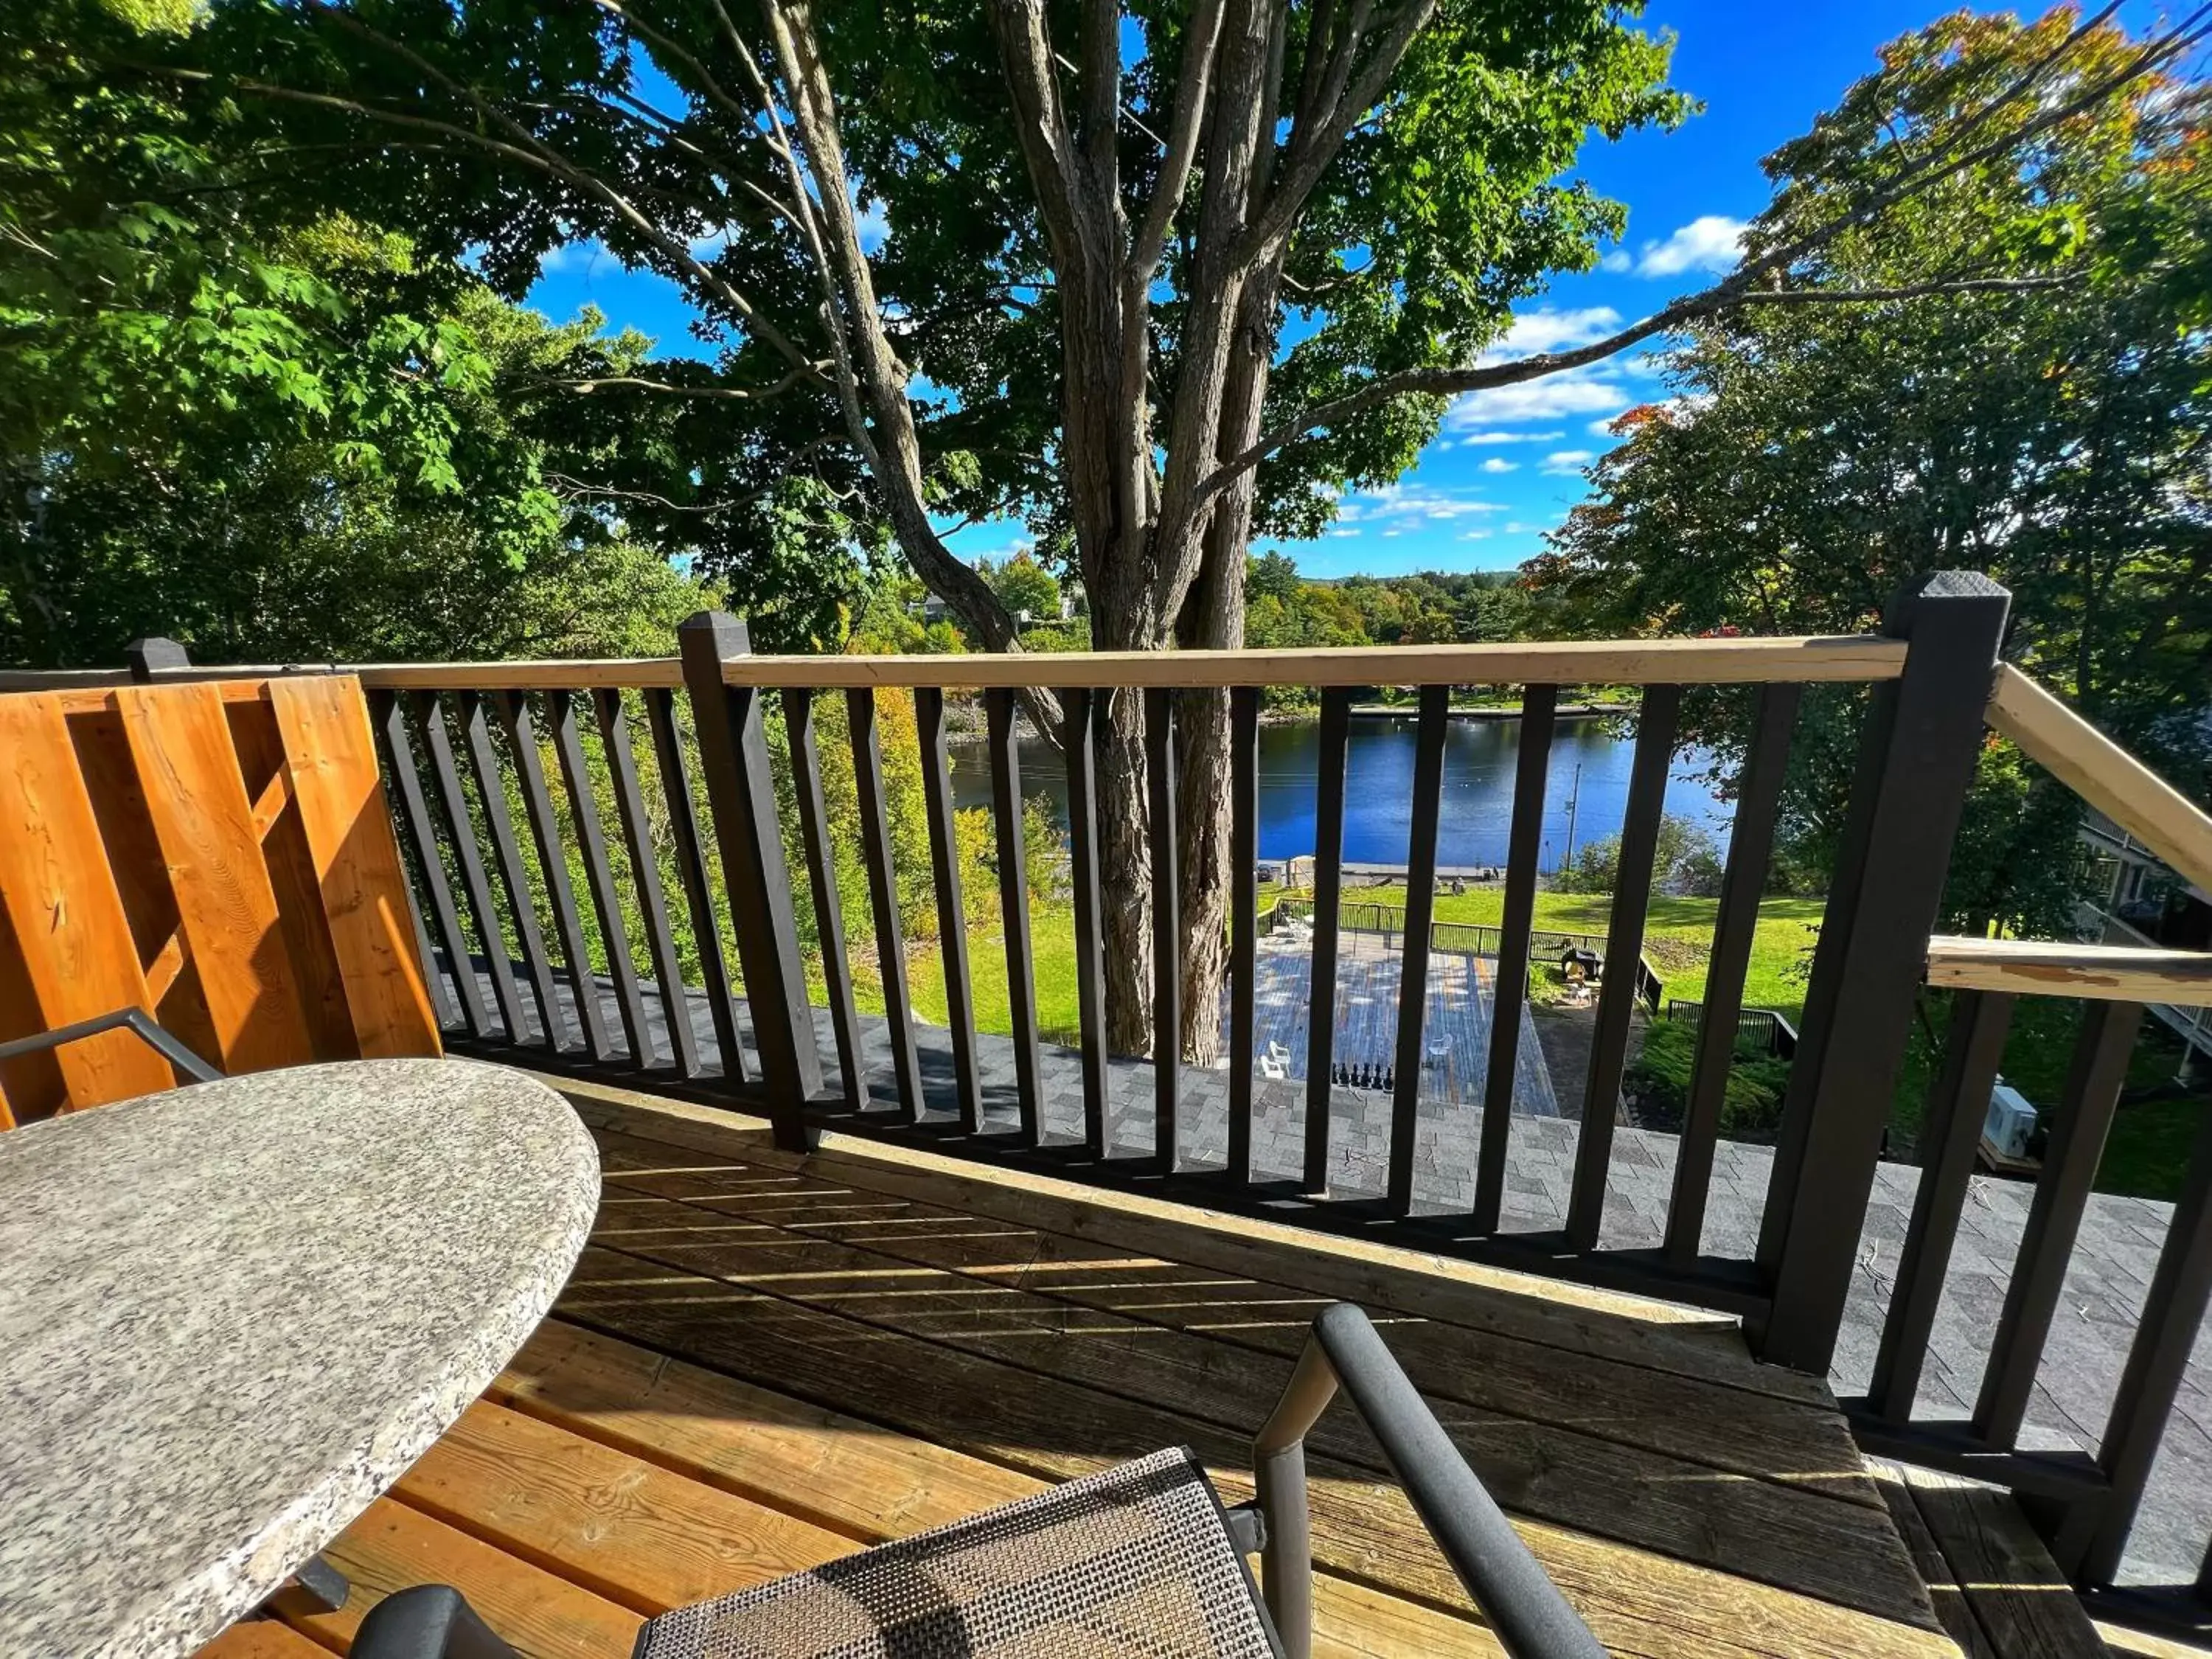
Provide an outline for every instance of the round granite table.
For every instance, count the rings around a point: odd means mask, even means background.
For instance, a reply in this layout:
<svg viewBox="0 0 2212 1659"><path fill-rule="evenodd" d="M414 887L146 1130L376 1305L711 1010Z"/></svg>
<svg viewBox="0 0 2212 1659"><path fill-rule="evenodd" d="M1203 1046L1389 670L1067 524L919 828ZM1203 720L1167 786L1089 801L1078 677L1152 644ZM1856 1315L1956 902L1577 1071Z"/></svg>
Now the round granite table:
<svg viewBox="0 0 2212 1659"><path fill-rule="evenodd" d="M238 1078L100 1108L0 1134L0 1653L19 1659L87 1655L186 1656L266 1597L395 1480L494 1379L554 1301L587 1237L599 1194L594 1145L570 1107L545 1085L514 1071L456 1060L325 1065Z"/></svg>

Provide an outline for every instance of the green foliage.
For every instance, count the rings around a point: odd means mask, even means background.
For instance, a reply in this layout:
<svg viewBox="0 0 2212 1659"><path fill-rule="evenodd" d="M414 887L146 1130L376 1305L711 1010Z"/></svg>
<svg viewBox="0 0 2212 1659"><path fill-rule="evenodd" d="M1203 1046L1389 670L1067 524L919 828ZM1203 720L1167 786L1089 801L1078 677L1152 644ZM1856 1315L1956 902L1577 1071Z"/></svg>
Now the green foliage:
<svg viewBox="0 0 2212 1659"><path fill-rule="evenodd" d="M1028 552L1021 552L995 568L986 559L977 567L1005 608L1013 617L1041 622L1057 622L1060 616L1061 595L1059 581Z"/></svg>
<svg viewBox="0 0 2212 1659"><path fill-rule="evenodd" d="M2204 401L2212 380L2203 318L2207 139L2177 86L2156 78L2049 131L2027 154L1998 156L1829 243L1802 280L1827 289L1898 289L1966 269L1998 276L2063 278L2063 286L1860 303L1756 306L1697 328L1663 359L1675 398L1626 416L1595 475L1599 498L1577 509L1531 572L1540 587L1571 602L1578 628L1635 632L1849 633L1872 628L1890 593L1915 575L1954 567L1987 569L2014 595L2006 653L2201 799L2212 797L2212 436ZM1901 38L1815 131L1768 159L1777 193L1749 234L1754 248L1799 235L1943 140L1943 125L2055 49L2077 20L2061 9L2033 23L1961 13ZM1951 926L2041 930L2068 926L2078 889L2070 795L1994 743L1981 764L1946 903ZM1801 881L1823 885L1839 830L1864 693L1813 687L1799 722L1778 858ZM1749 697L1702 690L1686 699L1686 733L1733 760L1748 732ZM2124 64L2138 46L2109 21L2088 33L2075 75L2084 79Z"/></svg>
<svg viewBox="0 0 2212 1659"><path fill-rule="evenodd" d="M1512 572L1427 572L1397 577L1352 577L1333 582L1305 580L1289 556L1273 551L1247 561L1245 641L1251 647L1280 649L1363 645L1495 641L1543 636L1559 610L1555 600L1532 594ZM1267 698L1276 706L1312 702L1312 693L1294 688L1270 688Z"/></svg>
<svg viewBox="0 0 2212 1659"><path fill-rule="evenodd" d="M1688 897L1717 898L1724 869L1724 860L1716 840L1702 825L1675 814L1662 813L1656 840L1652 889L1655 893ZM1611 893L1616 885L1621 838L1617 835L1592 841L1577 848L1573 864L1559 872L1553 884L1562 892L1584 894Z"/></svg>
<svg viewBox="0 0 2212 1659"><path fill-rule="evenodd" d="M1624 1073L1624 1091L1635 1106L1639 1123L1661 1129L1677 1130L1684 1120L1694 1065L1698 1026L1686 1021L1656 1021L1647 1027L1639 1054ZM1736 1140L1771 1141L1779 1125L1790 1064L1747 1047L1739 1047L1734 1054L1724 1088L1719 1129L1723 1137Z"/></svg>
<svg viewBox="0 0 2212 1659"><path fill-rule="evenodd" d="M207 660L623 653L705 600L708 590L672 565L738 572L757 643L769 649L836 645L874 574L868 539L836 529L814 478L738 494L725 489L715 404L607 395L608 383L635 378L653 343L589 312L563 327L503 301L447 250L378 228L338 145L272 131L236 105L199 99L187 83L112 69L113 60L192 57L211 37L144 37L160 8L29 0L0 50L0 659L40 665L108 665L133 635L168 633ZM409 203L385 201L385 223L416 223Z"/></svg>
<svg viewBox="0 0 2212 1659"><path fill-rule="evenodd" d="M789 567L845 550L866 565L889 547L889 514L830 374L790 371L834 359L809 252L771 204L790 184L742 100L761 60L743 61L713 12L675 0L637 7L520 7L431 0L215 0L204 27L153 58L213 79L181 82L194 109L254 143L343 155L346 200L368 222L404 226L434 265L469 256L501 294L523 293L553 247L589 240L675 282L703 313L696 331L712 362L654 365L654 377L696 393L653 417L691 467L670 473L677 510L726 504L689 526L701 568L750 593L757 568L786 584ZM1297 221L1285 255L1284 299L1257 328L1301 325L1274 371L1266 414L1335 393L1380 371L1466 362L1508 327L1512 302L1540 291L1549 271L1588 269L1625 214L1571 174L1587 136L1673 125L1691 106L1662 84L1671 43L1633 27L1639 7L1579 0L1527 13L1447 0L1422 30L1371 115L1357 121ZM932 10L861 0L814 9L854 196L883 232L869 273L918 431L921 499L945 517L1024 516L1055 563L1073 548L1056 259L1019 147L1002 58L981 7ZM1441 399L1407 396L1268 465L1259 479L1263 526L1307 534L1331 514L1335 488L1395 478L1437 428ZM1186 42L1187 9L1134 6L1122 16L1123 193L1140 204L1156 179L1158 134L1170 128ZM1159 272L1153 369L1141 385L1164 443L1197 271L1178 237ZM1294 9L1277 115L1286 127L1303 76L1306 9ZM558 149L559 167L509 165L538 137ZM105 53L133 85L147 52ZM313 187L290 172L261 185L279 197ZM607 380L593 400L656 402ZM381 123L369 111L403 112L416 126ZM270 98L239 82L307 94Z"/></svg>

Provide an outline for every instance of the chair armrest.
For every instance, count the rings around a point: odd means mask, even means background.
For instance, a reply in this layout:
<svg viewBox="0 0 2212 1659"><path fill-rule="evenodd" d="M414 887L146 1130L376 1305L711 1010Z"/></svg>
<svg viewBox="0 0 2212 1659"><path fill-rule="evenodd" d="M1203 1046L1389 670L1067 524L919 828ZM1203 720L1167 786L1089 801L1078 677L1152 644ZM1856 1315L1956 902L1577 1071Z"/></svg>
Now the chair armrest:
<svg viewBox="0 0 2212 1659"><path fill-rule="evenodd" d="M197 1082L219 1081L223 1074L204 1060L140 1007L128 1006L58 1029L0 1043L0 1061L58 1047L118 1028L128 1030L146 1042L173 1066Z"/></svg>
<svg viewBox="0 0 2212 1659"><path fill-rule="evenodd" d="M520 1659L514 1650L493 1633L458 1591L446 1585L419 1585L393 1593L377 1604L365 1617L350 1648L351 1659Z"/></svg>
<svg viewBox="0 0 2212 1659"><path fill-rule="evenodd" d="M1361 1309L1337 1303L1321 1312L1281 1399L1254 1445L1259 1500L1266 1526L1265 1595L1273 1623L1290 1659L1309 1659L1312 1630L1310 1532L1304 1455L1304 1438L1341 1386L1376 1439L1416 1510L1504 1646L1515 1659L1605 1659L1604 1650L1536 1561L1421 1399Z"/></svg>

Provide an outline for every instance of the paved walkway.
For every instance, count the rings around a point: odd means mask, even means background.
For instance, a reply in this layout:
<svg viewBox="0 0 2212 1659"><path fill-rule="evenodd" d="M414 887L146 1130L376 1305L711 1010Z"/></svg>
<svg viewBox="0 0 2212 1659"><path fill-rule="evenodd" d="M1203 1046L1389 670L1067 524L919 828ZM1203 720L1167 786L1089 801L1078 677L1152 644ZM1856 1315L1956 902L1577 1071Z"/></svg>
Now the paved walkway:
<svg viewBox="0 0 2212 1659"><path fill-rule="evenodd" d="M1496 964L1492 957L1437 951L1430 957L1425 988L1422 1095L1449 1104L1480 1101L1485 1094ZM1348 933L1342 942L1337 965L1332 1048L1334 1064L1375 1077L1395 1066L1402 951L1375 934ZM1311 966L1310 946L1265 939L1255 955L1255 1060L1273 1052L1285 1054L1288 1080L1308 1076ZM1517 1042L1513 1109L1516 1115L1554 1117L1561 1114L1534 1024L1523 1018Z"/></svg>
<svg viewBox="0 0 2212 1659"><path fill-rule="evenodd" d="M2108 1413L2172 1206L2100 1194L2092 1199L2027 1415L2023 1446L2094 1450ZM1975 1177L1935 1328L1917 1407L1923 1419L1960 1419L1970 1412L2033 1191L2026 1182ZM2200 1334L2122 1573L2124 1583L2191 1583L2212 1532L2212 1324ZM1917 1166L1880 1164L1831 1382L1840 1396L1864 1393L1918 1179ZM1516 1115L1510 1138L1502 1230L1548 1231L1564 1224L1580 1127L1571 1120ZM1621 1126L1615 1133L1601 1246L1646 1248L1661 1243L1672 1183L1676 1137ZM1443 1214L1470 1208L1482 1112L1474 1106L1424 1100L1417 1123L1413 1191L1417 1210ZM1381 1196L1388 1168L1390 1099L1376 1091L1331 1090L1331 1192L1346 1197ZM1747 1258L1753 1253L1773 1154L1769 1148L1723 1140L1717 1148L1703 1247L1711 1255ZM1303 1165L1304 1084L1255 1079L1252 1157L1258 1177L1295 1178ZM1184 1066L1177 1161L1185 1169L1226 1166L1227 1073ZM1153 1150L1153 1076L1147 1060L1109 1062L1108 1135L1115 1153L1136 1157ZM1082 1140L1081 1077L1076 1051L1048 1044L1042 1050L1042 1120L1048 1141ZM1012 1042L987 1034L977 1043L987 1127L1011 1130L1018 1120ZM956 1117L950 1032L918 1024L917 1049L931 1116ZM886 1022L863 1017L863 1058L871 1099L886 1110L896 1105ZM693 994L690 1012L704 1054L716 1050L702 995ZM834 1041L826 1018L816 1021L826 1075L836 1075ZM602 987L611 1030L622 1030L609 988ZM647 989L649 1016L659 1025L659 999Z"/></svg>

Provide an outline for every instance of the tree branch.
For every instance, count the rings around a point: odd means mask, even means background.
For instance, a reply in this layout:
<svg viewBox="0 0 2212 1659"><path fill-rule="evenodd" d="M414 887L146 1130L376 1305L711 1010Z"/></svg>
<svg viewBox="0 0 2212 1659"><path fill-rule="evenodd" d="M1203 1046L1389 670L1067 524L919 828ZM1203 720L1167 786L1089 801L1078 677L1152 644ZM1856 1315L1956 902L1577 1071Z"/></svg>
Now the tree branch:
<svg viewBox="0 0 2212 1659"><path fill-rule="evenodd" d="M2069 278L1972 278L1881 289L1723 291L1725 283L1685 298L1607 337L1570 350L1535 354L1505 362L1456 368L1415 369L1376 378L1355 392L1316 405L1262 435L1253 445L1222 463L1200 488L1206 497L1288 443L1401 397L1411 395L1450 396L1521 383L1603 362L1655 335L1673 331L1687 323L1746 304L1867 303L1978 293L2024 293L2067 287L2080 279Z"/></svg>
<svg viewBox="0 0 2212 1659"><path fill-rule="evenodd" d="M1224 0L1205 0L1188 33L1176 102L1152 196L1130 249L1125 272L1125 284L1139 289L1149 284L1162 259L1173 218L1188 186L1198 147L1202 115L1208 100L1212 65L1223 15Z"/></svg>
<svg viewBox="0 0 2212 1659"><path fill-rule="evenodd" d="M1316 405L1274 428L1219 466L1194 492L1203 501L1290 442L1401 396L1420 394L1447 396L1526 381L1606 360L1644 340L1744 303L1818 303L1795 298L1814 290L1759 289L1753 286L1760 278L1781 272L1849 230L1913 198L1935 182L1988 162L2086 111L2166 64L2205 38L2212 4L2204 4L2163 36L2150 41L2125 65L2063 103L2046 106L2007 133L1961 154L1937 152L1911 164L1853 208L1791 240L1744 262L1719 282L1599 341L1568 351L1537 354L1504 364L1409 371L1379 378L1353 393ZM1900 289L1826 290L1836 302L1924 297L1944 294L2008 291L1995 283L2059 283L2068 279L1943 279ZM2041 70L2018 77L1994 102L2014 102L2033 90ZM1984 125L1991 110L1986 107L1965 118L1960 131Z"/></svg>
<svg viewBox="0 0 2212 1659"><path fill-rule="evenodd" d="M992 0L989 19L1000 43L1013 106L1014 128L1037 196L1039 210L1063 272L1080 268L1086 252L1083 216L1077 205L1081 191L1075 165L1073 142L1060 100L1043 9L1040 0Z"/></svg>
<svg viewBox="0 0 2212 1659"><path fill-rule="evenodd" d="M1309 197L1335 159L1344 142L1383 94L1413 40L1435 12L1437 0L1412 0L1385 32L1369 60L1322 119L1315 122L1310 139L1297 133L1286 163L1263 206L1240 240L1237 263L1245 267L1265 259L1290 234ZM1346 62L1358 47L1356 33L1345 45Z"/></svg>
<svg viewBox="0 0 2212 1659"><path fill-rule="evenodd" d="M800 383L823 380L834 365L828 361L793 369L769 385L756 388L685 386L630 375L532 379L515 383L518 392L543 389L571 391L587 395L612 391L638 391L678 398L744 401L759 401L779 394Z"/></svg>

